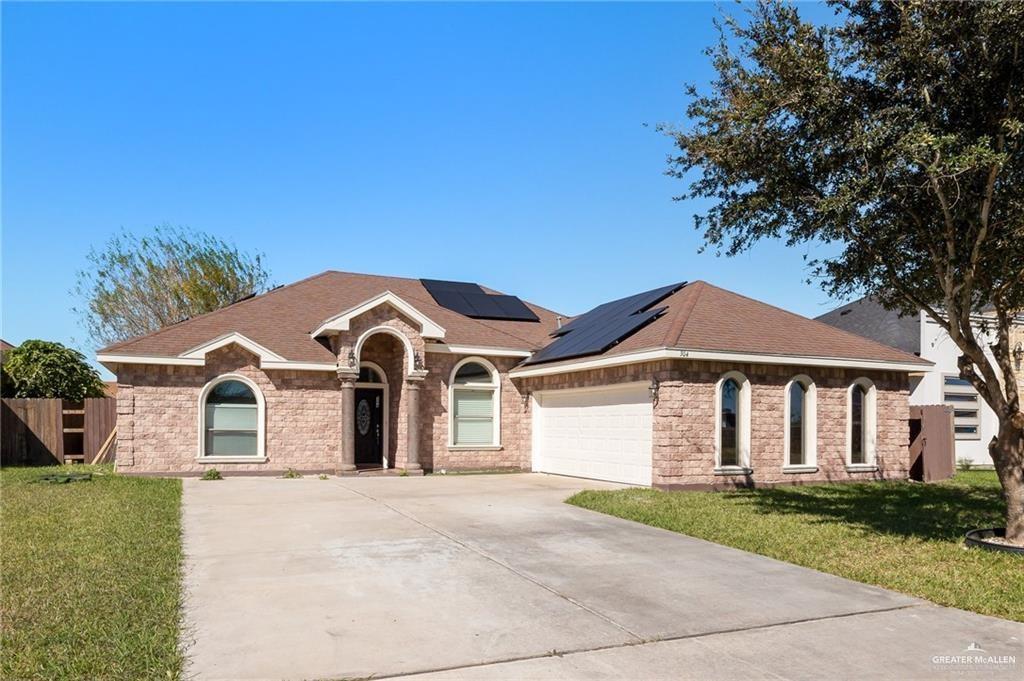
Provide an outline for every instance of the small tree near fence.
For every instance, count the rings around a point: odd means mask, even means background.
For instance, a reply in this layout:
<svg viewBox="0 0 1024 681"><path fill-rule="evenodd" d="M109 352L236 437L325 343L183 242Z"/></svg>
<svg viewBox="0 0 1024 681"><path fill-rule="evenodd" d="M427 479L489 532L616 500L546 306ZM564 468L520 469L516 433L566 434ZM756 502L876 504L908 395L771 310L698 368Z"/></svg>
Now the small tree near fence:
<svg viewBox="0 0 1024 681"><path fill-rule="evenodd" d="M89 365L82 353L58 343L39 340L27 340L4 354L3 371L0 389L3 397L24 398L56 398L78 402L88 397L105 397L104 385L97 371Z"/></svg>

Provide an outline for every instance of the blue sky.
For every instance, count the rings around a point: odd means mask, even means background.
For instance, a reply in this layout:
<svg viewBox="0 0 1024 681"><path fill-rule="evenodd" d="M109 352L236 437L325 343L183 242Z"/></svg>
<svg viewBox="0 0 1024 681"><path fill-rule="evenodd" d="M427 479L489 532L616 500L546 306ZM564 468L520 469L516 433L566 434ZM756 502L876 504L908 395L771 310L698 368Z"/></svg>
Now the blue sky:
<svg viewBox="0 0 1024 681"><path fill-rule="evenodd" d="M265 252L275 283L287 283L327 269L476 281L573 315L604 301L674 281L701 279L813 317L831 308L819 287L806 285L805 250L766 243L735 259L700 253L692 216L702 205L671 200L684 186L663 175L671 141L653 130L658 122L684 123L685 82L707 83L711 73L702 49L713 41L714 4L387 4L2 4L2 335L11 343L39 337L72 344L91 355L92 348L72 312L69 291L91 245L100 245L118 229L145 230L160 224L181 225L219 235L243 248Z"/></svg>

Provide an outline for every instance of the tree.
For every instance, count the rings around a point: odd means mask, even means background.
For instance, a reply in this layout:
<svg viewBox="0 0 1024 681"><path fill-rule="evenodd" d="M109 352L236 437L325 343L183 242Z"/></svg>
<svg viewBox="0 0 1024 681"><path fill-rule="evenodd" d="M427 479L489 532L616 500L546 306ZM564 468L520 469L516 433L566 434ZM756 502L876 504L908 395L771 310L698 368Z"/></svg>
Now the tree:
<svg viewBox="0 0 1024 681"><path fill-rule="evenodd" d="M237 248L214 236L172 228L157 228L152 235L141 237L123 231L109 240L102 250L91 249L87 257L90 267L78 272L74 293L83 301L83 307L75 309L88 333L99 347L145 334L193 316L218 309L243 298L266 290L269 275L262 263L262 256L242 253Z"/></svg>
<svg viewBox="0 0 1024 681"><path fill-rule="evenodd" d="M82 353L58 343L39 340L29 340L4 353L2 393L4 397L29 398L58 398L78 402L86 398L105 396L104 384L96 370L89 365Z"/></svg>
<svg viewBox="0 0 1024 681"><path fill-rule="evenodd" d="M946 331L962 353L959 374L971 382L999 419L998 433L989 446L1007 505L1007 537L1024 543L1024 420L1009 339L1013 313L1024 308L1024 162L1021 152L1024 42L1024 3L883 2L832 0L836 21L818 27L803 20L795 7L775 0L756 6L742 20L729 17L719 23L719 41L707 50L717 74L708 93L689 87L688 127L662 127L679 149L669 160L668 174L690 182L684 198L712 198L716 204L694 220L707 245L732 256L767 238L784 238L789 245L823 245L810 270L832 296L872 293L888 308L913 313L922 310Z"/></svg>

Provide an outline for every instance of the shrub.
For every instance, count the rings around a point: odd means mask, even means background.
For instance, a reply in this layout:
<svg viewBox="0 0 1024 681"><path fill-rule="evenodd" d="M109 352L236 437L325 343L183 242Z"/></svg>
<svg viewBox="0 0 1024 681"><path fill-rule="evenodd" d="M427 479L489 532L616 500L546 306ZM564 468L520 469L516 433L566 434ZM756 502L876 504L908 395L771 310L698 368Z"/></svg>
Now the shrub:
<svg viewBox="0 0 1024 681"><path fill-rule="evenodd" d="M104 385L97 371L89 365L84 355L59 343L39 340L29 340L5 353L3 363L2 396L20 398L58 398L77 402L84 399L105 396Z"/></svg>
<svg viewBox="0 0 1024 681"><path fill-rule="evenodd" d="M302 474L293 468L288 468L281 478L288 479L292 479L303 478Z"/></svg>
<svg viewBox="0 0 1024 681"><path fill-rule="evenodd" d="M215 468L208 468L204 473L201 478L203 480L222 480L223 478L222 474Z"/></svg>
<svg viewBox="0 0 1024 681"><path fill-rule="evenodd" d="M959 471L966 472L972 470L972 464L971 460L965 457L962 457L957 460L957 467Z"/></svg>
<svg viewBox="0 0 1024 681"><path fill-rule="evenodd" d="M318 475L318 479L323 480L328 480L329 478L328 474L322 473Z"/></svg>

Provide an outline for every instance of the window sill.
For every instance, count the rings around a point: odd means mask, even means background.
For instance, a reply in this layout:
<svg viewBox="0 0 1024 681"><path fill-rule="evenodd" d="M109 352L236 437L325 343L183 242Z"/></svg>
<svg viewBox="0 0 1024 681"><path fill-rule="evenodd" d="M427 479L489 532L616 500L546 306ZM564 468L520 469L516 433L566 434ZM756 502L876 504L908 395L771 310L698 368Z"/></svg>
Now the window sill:
<svg viewBox="0 0 1024 681"><path fill-rule="evenodd" d="M499 451L503 449L503 446L499 445L448 445L447 448L450 451Z"/></svg>
<svg viewBox="0 0 1024 681"><path fill-rule="evenodd" d="M714 475L718 476L741 475L749 475L753 473L753 469L748 467L738 466L725 466L723 467L718 467L714 469Z"/></svg>
<svg viewBox="0 0 1024 681"><path fill-rule="evenodd" d="M198 462L203 463L265 463L268 457L262 456L251 457L245 456L201 456L194 459Z"/></svg>
<svg viewBox="0 0 1024 681"><path fill-rule="evenodd" d="M875 464L847 464L845 468L847 472L877 472L879 467Z"/></svg>
<svg viewBox="0 0 1024 681"><path fill-rule="evenodd" d="M798 474L815 473L819 471L819 467L815 465L784 465L782 469L784 474Z"/></svg>

